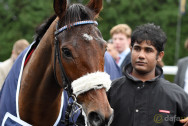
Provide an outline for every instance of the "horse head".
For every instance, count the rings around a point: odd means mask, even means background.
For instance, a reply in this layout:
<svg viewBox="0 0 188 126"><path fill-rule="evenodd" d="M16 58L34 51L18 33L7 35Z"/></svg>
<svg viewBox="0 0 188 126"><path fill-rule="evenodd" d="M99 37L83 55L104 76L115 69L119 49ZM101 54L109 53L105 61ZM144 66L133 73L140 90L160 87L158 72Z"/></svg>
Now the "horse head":
<svg viewBox="0 0 188 126"><path fill-rule="evenodd" d="M76 96L78 103L82 105L82 108L84 112L89 125L94 126L99 126L108 125L108 124L112 118L113 112L111 108L107 99L106 92L110 87L110 83L109 76L104 73L104 55L106 48L106 43L103 38L97 26L97 22L93 20L98 17L98 16L102 8L102 0L92 0L85 6L78 4L73 4L67 7L67 0L54 0L54 9L57 16L57 24L55 36L56 40L56 52L57 57L54 61L54 68L56 75L56 79L59 85L68 89L68 92L72 92Z"/></svg>
<svg viewBox="0 0 188 126"><path fill-rule="evenodd" d="M59 43L60 57L60 62L62 62L63 69L56 63L57 80L62 87L65 86L65 83L70 84L67 82L72 82L73 93L77 96L78 103L81 104L86 117L90 125L95 126L107 125L112 117L113 111L110 106L107 99L106 92L107 88L109 88L109 81L107 75L103 74L104 68L104 55L106 47L106 43L103 39L101 34L99 30L96 26L97 25L94 20L99 14L102 8L102 0L91 0L86 7L80 4L74 4L68 7L67 6L67 0L54 0L54 9L58 18L58 28L61 28L63 26L67 26L66 30L62 31L57 31L57 40L60 44ZM86 24L75 26L74 27L73 23L82 21L92 21L91 24ZM63 78L67 78L67 80L63 80L61 74L63 73Z"/></svg>
<svg viewBox="0 0 188 126"><path fill-rule="evenodd" d="M81 4L74 4L67 6L67 0L54 0L54 5L55 15L51 17L48 21L40 26L37 30L37 35L34 42L30 47L24 57L27 58L22 73L21 71L20 89L18 89L17 115L26 122L33 125L57 125L64 116L62 113L63 107L65 103L63 90L68 91L68 97L74 100L73 105L72 103L67 107L67 111L65 116L65 120L68 120L70 113L75 113L71 111L70 106L75 105L81 106L85 121L88 125L97 126L109 125L112 119L113 111L107 99L106 92L110 87L111 83L110 78L104 71L104 55L106 48L106 43L103 39L101 33L97 27L97 23L95 20L98 16L102 8L102 0L92 0L85 6Z"/></svg>

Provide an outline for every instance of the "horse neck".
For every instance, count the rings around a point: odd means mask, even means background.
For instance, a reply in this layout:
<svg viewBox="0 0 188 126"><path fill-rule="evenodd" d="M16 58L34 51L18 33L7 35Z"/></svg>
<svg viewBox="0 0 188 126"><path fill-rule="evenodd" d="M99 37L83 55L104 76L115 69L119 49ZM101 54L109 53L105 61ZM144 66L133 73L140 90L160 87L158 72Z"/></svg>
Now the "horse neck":
<svg viewBox="0 0 188 126"><path fill-rule="evenodd" d="M57 84L54 77L53 68L54 49L53 48L54 39L53 37L55 25L55 21L54 21L49 28L41 40L39 44L33 53L30 59L25 67L23 72L20 91L19 96L19 106L21 118L23 118L31 122L38 122L35 120L40 120L41 123L44 123L39 119L46 120L51 120L55 121L57 117L60 110L61 102L61 97L63 89ZM30 118L31 115L36 117L35 118L37 119L31 120ZM26 100L28 104L24 104ZM29 112L30 116L28 116L27 112ZM41 116L41 114L46 116ZM40 117L37 117L39 114Z"/></svg>

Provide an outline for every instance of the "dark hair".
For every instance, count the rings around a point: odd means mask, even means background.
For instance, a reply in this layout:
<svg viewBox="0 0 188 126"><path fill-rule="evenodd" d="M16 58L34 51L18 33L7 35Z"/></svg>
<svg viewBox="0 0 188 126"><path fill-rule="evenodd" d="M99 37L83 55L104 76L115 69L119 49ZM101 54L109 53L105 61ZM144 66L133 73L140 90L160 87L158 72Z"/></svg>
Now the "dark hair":
<svg viewBox="0 0 188 126"><path fill-rule="evenodd" d="M61 19L60 19L58 27L60 28L61 27L64 25L68 25L75 22L79 21L90 20L94 20L94 13L86 6L79 4L73 4L71 5L67 8L65 16ZM55 15L54 15L49 18L42 24L36 28L36 32L35 39L38 44L39 42L42 38L52 22L54 21L57 16Z"/></svg>
<svg viewBox="0 0 188 126"><path fill-rule="evenodd" d="M163 31L160 27L150 23L147 23L149 24L145 24L137 27L136 28L133 32L131 38L131 44L132 48L135 42L140 44L141 43L144 41L151 42L151 46L152 45L156 48L158 52L164 51L165 44L167 40L166 34Z"/></svg>
<svg viewBox="0 0 188 126"><path fill-rule="evenodd" d="M38 44L42 38L47 30L50 26L50 24L54 21L57 16L55 15L52 16L45 21L44 23L37 27L35 32L37 33L35 35L34 38Z"/></svg>
<svg viewBox="0 0 188 126"><path fill-rule="evenodd" d="M61 19L59 23L59 27L62 27L63 25L67 25L71 24L75 22L87 20L94 20L94 14L88 7L81 4L73 4L71 5L67 8L65 16L64 15L63 19Z"/></svg>

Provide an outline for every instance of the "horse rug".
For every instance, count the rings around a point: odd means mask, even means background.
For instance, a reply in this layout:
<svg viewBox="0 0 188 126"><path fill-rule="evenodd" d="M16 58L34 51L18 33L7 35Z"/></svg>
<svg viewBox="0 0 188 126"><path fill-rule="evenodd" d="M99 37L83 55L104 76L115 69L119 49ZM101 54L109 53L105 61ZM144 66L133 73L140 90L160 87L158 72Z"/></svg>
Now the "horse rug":
<svg viewBox="0 0 188 126"><path fill-rule="evenodd" d="M24 66L28 59L31 55L37 45L37 44L35 41L21 53L16 60L9 73L4 83L1 91L0 92L0 125L3 126L30 126L32 125L20 119L19 112L18 102L20 85L22 75ZM64 90L62 94L61 101L61 110L55 123L54 122L54 126L64 126L63 122L61 121L65 119L65 111L67 107L68 101L68 96L66 91ZM80 113L79 111L74 117L74 119L70 118L70 122L76 121Z"/></svg>

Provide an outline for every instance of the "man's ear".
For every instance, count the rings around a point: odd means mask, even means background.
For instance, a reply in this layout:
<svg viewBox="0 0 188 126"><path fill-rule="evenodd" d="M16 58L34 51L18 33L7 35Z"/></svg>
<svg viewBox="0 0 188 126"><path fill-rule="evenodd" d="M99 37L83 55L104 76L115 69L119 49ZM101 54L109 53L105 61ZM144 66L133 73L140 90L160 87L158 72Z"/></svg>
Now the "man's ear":
<svg viewBox="0 0 188 126"><path fill-rule="evenodd" d="M130 46L130 50L132 53L132 48L134 47Z"/></svg>
<svg viewBox="0 0 188 126"><path fill-rule="evenodd" d="M131 46L131 38L130 37L128 38L129 46Z"/></svg>
<svg viewBox="0 0 188 126"><path fill-rule="evenodd" d="M157 57L157 61L159 62L160 60L161 62L164 56L164 51L163 51L159 52L159 53Z"/></svg>

